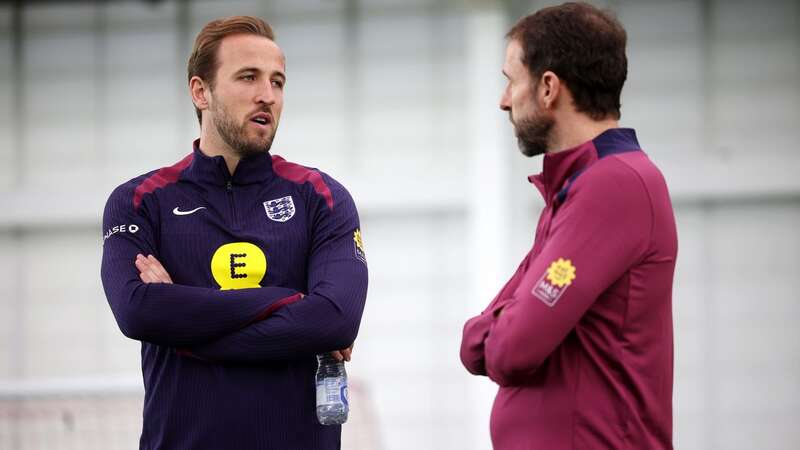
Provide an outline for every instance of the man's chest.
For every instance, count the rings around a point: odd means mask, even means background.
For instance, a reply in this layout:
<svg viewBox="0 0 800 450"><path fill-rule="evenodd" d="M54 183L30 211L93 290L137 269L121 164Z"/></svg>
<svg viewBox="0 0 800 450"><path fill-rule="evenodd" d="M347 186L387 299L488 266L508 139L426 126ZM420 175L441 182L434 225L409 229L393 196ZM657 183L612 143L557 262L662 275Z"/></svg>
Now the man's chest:
<svg viewBox="0 0 800 450"><path fill-rule="evenodd" d="M192 187L183 187L159 198L160 220L158 234L159 257L175 282L190 285L226 289L233 289L263 286L284 286L300 289L304 287L311 235L309 211L305 202L296 192L273 189L266 191L255 188L234 188L199 190Z"/></svg>

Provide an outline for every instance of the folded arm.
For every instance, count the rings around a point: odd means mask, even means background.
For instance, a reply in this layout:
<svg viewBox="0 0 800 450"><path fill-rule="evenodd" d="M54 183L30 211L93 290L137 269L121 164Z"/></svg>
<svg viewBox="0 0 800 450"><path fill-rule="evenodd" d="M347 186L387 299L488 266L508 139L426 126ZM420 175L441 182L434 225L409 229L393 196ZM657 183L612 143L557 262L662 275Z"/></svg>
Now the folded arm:
<svg viewBox="0 0 800 450"><path fill-rule="evenodd" d="M529 263L530 253L519 265L514 274L490 303L488 307L478 315L468 320L464 325L460 350L460 357L463 365L469 372L475 375L487 375L485 363L485 341L495 318L495 311L500 312L520 282L520 273L524 271Z"/></svg>
<svg viewBox="0 0 800 450"><path fill-rule="evenodd" d="M368 274L356 208L348 193L340 186L334 186L334 197L337 201L333 208L323 205L318 208L318 214L312 233L313 244L308 264L308 293L302 300L286 304L261 321L209 343L188 348L189 354L198 358L215 362L238 363L256 363L297 358L350 347L356 338L366 299ZM341 356L349 359L349 352L344 351Z"/></svg>
<svg viewBox="0 0 800 450"><path fill-rule="evenodd" d="M106 232L103 248L101 275L104 290L111 309L122 332L130 338L162 345L179 347L201 344L231 333L261 319L270 313L271 309L299 297L299 293L292 289L272 287L254 289L221 291L216 289L161 283L145 283L135 265L138 255L156 255L153 227L144 202L138 209L132 206L130 188L124 185L113 192L105 208L103 224Z"/></svg>
<svg viewBox="0 0 800 450"><path fill-rule="evenodd" d="M642 183L626 166L619 165L604 172L602 178L591 179L588 172L575 183L571 196L554 217L549 236L541 251L531 262L515 292L502 307L502 314L497 307L494 311L495 318L490 327L485 340L486 369L490 378L502 386L525 383L552 352L559 346L601 294L647 253L652 225L652 211L650 201Z"/></svg>

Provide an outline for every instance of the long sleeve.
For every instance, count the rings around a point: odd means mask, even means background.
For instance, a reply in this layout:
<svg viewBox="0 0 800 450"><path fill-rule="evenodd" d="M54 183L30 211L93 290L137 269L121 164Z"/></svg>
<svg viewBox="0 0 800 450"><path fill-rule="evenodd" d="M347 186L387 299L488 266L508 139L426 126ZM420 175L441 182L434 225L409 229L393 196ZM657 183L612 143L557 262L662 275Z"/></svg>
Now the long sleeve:
<svg viewBox="0 0 800 450"><path fill-rule="evenodd" d="M634 264L645 257L651 237L653 224L652 207L644 184L635 172L625 164L605 161L605 170L592 170L579 178L570 197L553 219L550 234L540 253L533 258L519 285L498 316L496 307L493 312L494 319L486 334L484 345L486 369L490 378L502 386L524 383L564 339L599 296Z"/></svg>
<svg viewBox="0 0 800 450"><path fill-rule="evenodd" d="M158 255L156 226L148 210L149 203L143 203L134 209L131 182L116 189L111 195L106 205L103 219L104 239L101 272L102 282L109 305L121 330L127 337L160 345L180 347L201 344L231 333L265 317L274 309L300 297L296 290L274 287L221 291L216 289L170 284L146 284L141 281L134 263L137 253Z"/></svg>
<svg viewBox="0 0 800 450"><path fill-rule="evenodd" d="M331 208L322 202L318 208L312 231L312 244L308 268L308 280L309 292L302 300L290 303L274 311L268 318L210 343L189 348L190 355L215 362L240 363L254 363L295 358L345 348L353 343L356 337L366 299L368 274L357 212L352 199L345 189L331 180L334 203Z"/></svg>
<svg viewBox="0 0 800 450"><path fill-rule="evenodd" d="M487 375L485 364L485 341L494 320L494 311L502 308L509 299L510 294L515 290L520 280L519 273L526 269L530 256L530 252L520 264L514 274L490 303L480 314L469 319L464 325L460 350L460 356L462 363L467 370L474 375Z"/></svg>
<svg viewBox="0 0 800 450"><path fill-rule="evenodd" d="M465 324L462 335L462 340L460 352L460 357L463 365L472 375L487 375L485 364L485 356L484 351L485 341L494 318L493 317L491 311L485 312L468 320Z"/></svg>

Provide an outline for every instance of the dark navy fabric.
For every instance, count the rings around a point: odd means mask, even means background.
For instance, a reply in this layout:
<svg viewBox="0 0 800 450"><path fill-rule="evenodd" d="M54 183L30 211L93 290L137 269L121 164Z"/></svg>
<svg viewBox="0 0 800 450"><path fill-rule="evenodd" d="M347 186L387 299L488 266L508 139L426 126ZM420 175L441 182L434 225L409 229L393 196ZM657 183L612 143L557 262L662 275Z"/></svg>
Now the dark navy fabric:
<svg viewBox="0 0 800 450"><path fill-rule="evenodd" d="M628 128L614 128L605 131L593 139L591 142L594 146L598 160L611 155L635 151L642 151L636 137L635 130ZM557 194L556 200L560 205L565 201L569 193L570 188L581 174L589 168L589 165L573 173L568 179L565 185Z"/></svg>
<svg viewBox="0 0 800 450"><path fill-rule="evenodd" d="M592 141L597 150L598 158L602 158L612 154L624 153L631 151L639 151L641 149L636 136L635 130L628 128L614 128L606 131L595 137Z"/></svg>
<svg viewBox="0 0 800 450"><path fill-rule="evenodd" d="M204 156L196 141L194 152L175 165L139 176L115 189L107 203L103 219L104 239L101 275L108 302L123 334L142 343L141 357L145 390L144 419L140 450L190 449L339 450L341 426L319 426L315 414L315 354L351 346L357 334L367 293L367 269L357 210L347 190L328 175L267 154L242 159L231 177L222 157ZM133 262L139 253L158 257L175 284L144 284Z"/></svg>

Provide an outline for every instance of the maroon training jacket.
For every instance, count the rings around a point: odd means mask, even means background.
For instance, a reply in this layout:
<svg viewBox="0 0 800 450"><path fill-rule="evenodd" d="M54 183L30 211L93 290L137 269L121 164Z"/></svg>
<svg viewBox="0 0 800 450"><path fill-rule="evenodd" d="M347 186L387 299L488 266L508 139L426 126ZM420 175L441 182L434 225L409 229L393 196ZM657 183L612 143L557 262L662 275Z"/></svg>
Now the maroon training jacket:
<svg viewBox="0 0 800 450"><path fill-rule="evenodd" d="M462 363L472 374L487 375L500 386L491 415L491 436L495 450L525 450L672 449L673 330L671 296L677 249L677 234L671 202L663 176L639 146L633 129L611 129L574 149L545 155L543 173L529 178L543 194L546 204L539 221L534 246L505 286L485 310L465 324L461 350Z"/></svg>

